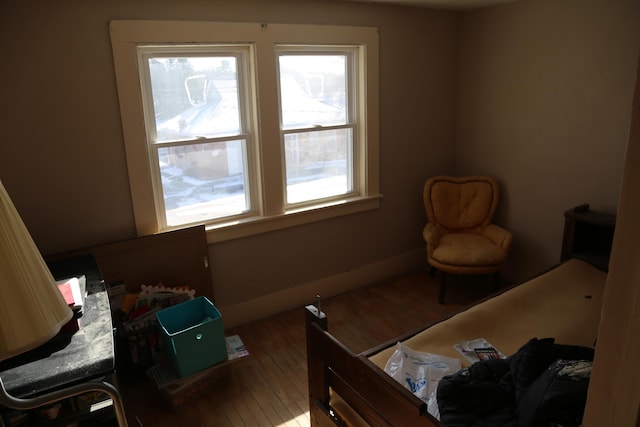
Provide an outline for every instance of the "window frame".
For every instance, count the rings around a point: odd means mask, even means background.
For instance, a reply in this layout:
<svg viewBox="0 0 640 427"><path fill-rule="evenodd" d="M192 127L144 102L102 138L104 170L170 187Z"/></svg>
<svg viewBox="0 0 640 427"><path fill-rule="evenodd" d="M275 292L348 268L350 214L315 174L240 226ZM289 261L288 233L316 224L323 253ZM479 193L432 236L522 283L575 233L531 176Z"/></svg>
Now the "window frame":
<svg viewBox="0 0 640 427"><path fill-rule="evenodd" d="M249 98L257 100L255 107L249 107L254 151L248 155L248 167L257 173L252 190L252 214L213 224L206 224L208 242L213 243L378 208L381 196L379 189L379 168L378 45L377 28L363 27L285 24L166 21L111 21L110 28L113 55L135 222L138 235L146 235L169 230L159 225L153 188L153 174L150 163L137 58L137 46L147 44L250 44L253 48L253 60L248 61L248 78L253 81L249 88ZM358 62L363 65L357 69L357 121L359 127L356 144L358 152L354 178L359 184L358 193L316 203L288 206L285 199L284 160L280 125L276 46L279 45L357 45Z"/></svg>
<svg viewBox="0 0 640 427"><path fill-rule="evenodd" d="M359 128L361 127L357 118L357 113L364 105L358 105L359 96L358 87L359 76L358 72L360 60L358 54L361 48L357 46L337 45L326 46L316 45L292 45L276 44L275 51L278 77L280 77L280 57L299 55L305 56L324 55L344 55L346 59L347 101L346 121L342 124L302 126L285 126L282 119L283 115L280 78L278 78L278 85L280 116L280 142L284 150L286 136L345 129L351 130L351 149L347 156L351 159L350 166L351 171L348 180L350 189L346 194L329 196L324 198L292 202L285 200L285 209L289 210L313 206L333 200L340 200L359 196L363 189L359 182L358 172L360 168L359 158L364 154L359 148L361 144L359 140ZM286 171L284 175L285 199L288 198ZM286 159L284 153L282 163L286 170Z"/></svg>
<svg viewBox="0 0 640 427"><path fill-rule="evenodd" d="M144 43L137 48L138 64L145 63L138 66L142 95L143 110L145 118L146 140L154 195L156 218L159 230L165 230L186 227L194 223L186 223L173 226L167 224L167 216L163 188L160 182L159 152L163 147L196 146L227 141L244 140L243 155L246 180L248 184L245 199L249 201L247 210L218 219L211 219L211 223L227 222L258 215L259 211L258 197L255 197L259 172L249 166L255 157L255 148L254 107L249 94L254 92L252 87L253 82L248 71L252 65L253 47L248 43L226 44L183 44L161 45ZM238 73L239 128L238 133L171 141L159 141L155 119L153 117L153 100L149 62L149 58L174 57L195 57L198 56L235 56Z"/></svg>

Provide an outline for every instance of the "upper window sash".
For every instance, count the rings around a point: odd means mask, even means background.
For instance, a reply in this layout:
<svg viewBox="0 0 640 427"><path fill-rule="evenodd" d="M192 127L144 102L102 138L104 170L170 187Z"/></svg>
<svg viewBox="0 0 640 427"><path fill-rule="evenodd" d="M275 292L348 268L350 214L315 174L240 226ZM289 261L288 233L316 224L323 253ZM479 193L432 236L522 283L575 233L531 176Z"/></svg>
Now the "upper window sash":
<svg viewBox="0 0 640 427"><path fill-rule="evenodd" d="M159 139L157 134L156 121L151 119L159 113L154 111L151 68L151 63L166 60L190 60L197 63L199 58L203 61L201 67L206 65L204 61L219 59L221 63L226 59L233 59L232 67L237 76L238 106L237 128L212 134L197 135L189 139L214 138L218 137L247 135L251 130L250 121L246 119L251 116L248 85L252 83L249 77L248 70L252 53L251 45L247 44L229 45L211 44L174 45L141 45L137 47L140 78L142 87L145 115L148 119L146 125L149 133L148 140L152 143L172 142L173 138L165 138ZM186 79L185 90L188 94L189 102L194 106L203 101L198 97L206 95L197 93L200 81L205 81L205 75L194 68L194 75ZM180 138L176 140L183 140L186 138Z"/></svg>

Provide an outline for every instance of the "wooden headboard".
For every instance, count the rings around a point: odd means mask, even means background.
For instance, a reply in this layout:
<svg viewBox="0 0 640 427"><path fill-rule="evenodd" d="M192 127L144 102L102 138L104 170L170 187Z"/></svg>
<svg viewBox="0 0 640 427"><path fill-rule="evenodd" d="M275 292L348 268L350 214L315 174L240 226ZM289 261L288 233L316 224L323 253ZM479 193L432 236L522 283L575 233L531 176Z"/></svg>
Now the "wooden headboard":
<svg viewBox="0 0 640 427"><path fill-rule="evenodd" d="M170 286L187 285L196 290L196 296L205 296L214 301L214 294L209 266L205 227L203 225L105 244L44 257L48 262L80 255L92 254L99 266L104 280L108 283L124 280L127 290L134 292L139 290L141 284L154 285L160 283Z"/></svg>

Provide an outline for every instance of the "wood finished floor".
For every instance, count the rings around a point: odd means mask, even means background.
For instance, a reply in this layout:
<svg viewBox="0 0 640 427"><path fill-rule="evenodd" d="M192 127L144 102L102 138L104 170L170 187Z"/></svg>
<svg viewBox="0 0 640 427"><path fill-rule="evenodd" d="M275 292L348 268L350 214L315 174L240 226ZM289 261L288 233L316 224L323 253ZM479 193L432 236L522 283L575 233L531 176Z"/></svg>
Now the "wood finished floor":
<svg viewBox="0 0 640 427"><path fill-rule="evenodd" d="M225 330L226 335L239 335L251 354L230 364L231 373L230 380L210 388L188 404L175 409L163 400L144 374L118 371L119 387L124 400L129 426L134 427L265 426L309 427L307 392L306 349L304 323L304 311L302 307L281 314ZM487 295L491 289L491 284L480 279L463 278L450 284L447 289L446 304L437 304L439 277L430 277L426 269L419 269L321 301L322 309L328 315L330 331L354 352L363 351L427 323L435 321Z"/></svg>

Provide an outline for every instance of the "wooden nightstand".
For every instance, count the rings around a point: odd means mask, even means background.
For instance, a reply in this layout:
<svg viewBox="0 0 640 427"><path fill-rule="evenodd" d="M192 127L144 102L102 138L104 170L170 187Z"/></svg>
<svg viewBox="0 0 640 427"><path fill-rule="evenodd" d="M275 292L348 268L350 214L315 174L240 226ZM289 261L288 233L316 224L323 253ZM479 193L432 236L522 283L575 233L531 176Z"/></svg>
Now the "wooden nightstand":
<svg viewBox="0 0 640 427"><path fill-rule="evenodd" d="M568 210L564 212L565 220L561 257L562 261L573 257L582 259L605 271L608 271L608 265L615 229L616 215L590 210L587 203Z"/></svg>

